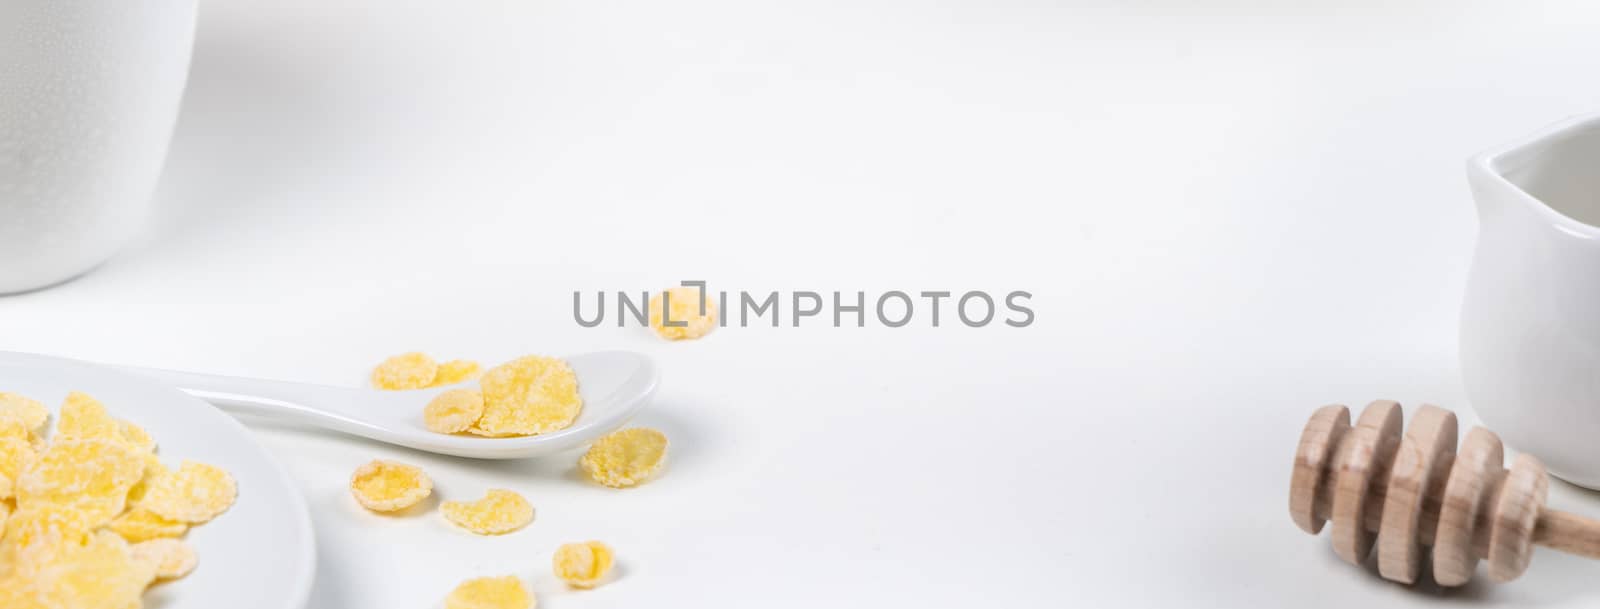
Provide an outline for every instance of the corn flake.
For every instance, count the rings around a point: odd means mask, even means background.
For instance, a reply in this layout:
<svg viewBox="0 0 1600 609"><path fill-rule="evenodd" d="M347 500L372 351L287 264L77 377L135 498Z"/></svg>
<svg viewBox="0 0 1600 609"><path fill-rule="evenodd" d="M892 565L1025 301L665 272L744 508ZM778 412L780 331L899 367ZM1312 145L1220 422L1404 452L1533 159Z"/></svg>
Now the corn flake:
<svg viewBox="0 0 1600 609"><path fill-rule="evenodd" d="M198 562L198 557L193 547L180 539L160 538L135 543L130 546L130 552L135 560L150 566L156 579L165 580L181 578L193 571Z"/></svg>
<svg viewBox="0 0 1600 609"><path fill-rule="evenodd" d="M147 565L135 560L126 542L111 533L91 536L87 543L63 546L47 557L42 558L46 563L33 565L27 569L14 569L0 580L0 605L10 609L39 609L92 608L123 609L141 606L140 596L154 577L153 570Z"/></svg>
<svg viewBox="0 0 1600 609"><path fill-rule="evenodd" d="M120 515L106 525L106 529L118 534L131 544L155 539L180 537L189 529L186 523L166 518L142 508L134 508Z"/></svg>
<svg viewBox="0 0 1600 609"><path fill-rule="evenodd" d="M19 508L42 503L57 504L81 512L91 528L108 522L124 510L129 490L142 478L144 468L143 461L130 447L116 440L93 438L89 439L69 439L55 442L17 479L16 490Z"/></svg>
<svg viewBox="0 0 1600 609"><path fill-rule="evenodd" d="M667 437L657 430L646 428L630 428L613 432L597 440L579 461L581 468L594 480L606 486L617 488L633 486L649 479L657 473L664 464L668 445Z"/></svg>
<svg viewBox="0 0 1600 609"><path fill-rule="evenodd" d="M431 479L418 467L390 461L375 460L361 466L351 475L350 486L353 495L365 508L379 512L393 512L413 506L430 495L433 487Z"/></svg>
<svg viewBox="0 0 1600 609"><path fill-rule="evenodd" d="M32 450L34 454L42 453L48 446L48 442L39 433L31 433L27 439L27 443Z"/></svg>
<svg viewBox="0 0 1600 609"><path fill-rule="evenodd" d="M8 412L18 415L24 422L27 429L35 431L42 429L49 417L49 410L43 403L21 395L12 393L0 392L0 412Z"/></svg>
<svg viewBox="0 0 1600 609"><path fill-rule="evenodd" d="M29 546L41 543L81 543L92 527L81 511L70 509L68 504L21 504L10 516L3 541L8 545Z"/></svg>
<svg viewBox="0 0 1600 609"><path fill-rule="evenodd" d="M449 594L444 603L445 609L530 609L534 604L534 599L520 579L514 576L474 578L461 583Z"/></svg>
<svg viewBox="0 0 1600 609"><path fill-rule="evenodd" d="M482 375L480 364L476 361L457 359L439 364L437 374L429 386L440 386L459 383L477 379Z"/></svg>
<svg viewBox="0 0 1600 609"><path fill-rule="evenodd" d="M171 471L152 453L143 453L144 469L141 479L129 490L128 499L130 505L135 505L142 500L152 483Z"/></svg>
<svg viewBox="0 0 1600 609"><path fill-rule="evenodd" d="M152 453L156 450L156 441L142 427L125 420L118 420L118 436L131 446L143 452Z"/></svg>
<svg viewBox="0 0 1600 609"><path fill-rule="evenodd" d="M55 439L90 439L94 438L116 440L142 452L154 452L156 441L144 430L135 424L112 417L98 400L84 393L73 392L68 394L61 410L61 415L57 427Z"/></svg>
<svg viewBox="0 0 1600 609"><path fill-rule="evenodd" d="M482 535L502 534L519 529L531 522L534 514L532 506L520 495L512 491L503 489L490 489L483 498L471 502L447 501L442 504L441 511L449 521L470 531Z"/></svg>
<svg viewBox="0 0 1600 609"><path fill-rule="evenodd" d="M575 420L582 408L582 399L579 394L576 375L565 361L558 358L538 356L526 356L496 367L485 373L480 382L485 403L484 415L467 431L475 434L494 437L538 434L565 429Z"/></svg>
<svg viewBox="0 0 1600 609"><path fill-rule="evenodd" d="M430 385L438 374L438 365L433 358L421 352L411 352L388 358L377 366L371 374L371 382L375 388L387 390L408 390L424 388Z"/></svg>
<svg viewBox="0 0 1600 609"><path fill-rule="evenodd" d="M0 410L0 438L9 439L18 439L30 442L33 431L28 427L23 414L9 410Z"/></svg>
<svg viewBox="0 0 1600 609"><path fill-rule="evenodd" d="M28 440L11 437L0 437L0 501L12 497L15 493L15 484L22 473L31 467L37 456L32 444Z"/></svg>
<svg viewBox="0 0 1600 609"><path fill-rule="evenodd" d="M673 287L656 294L649 302L649 323L658 335L671 340L696 339L708 333L717 325L717 307L709 298L702 303L700 290L689 287ZM675 324L681 323L685 325L665 325L668 320Z"/></svg>
<svg viewBox="0 0 1600 609"><path fill-rule="evenodd" d="M553 571L561 579L571 586L579 588L593 588L603 580L613 566L614 554L610 547L599 541L564 544L558 548L553 558Z"/></svg>
<svg viewBox="0 0 1600 609"><path fill-rule="evenodd" d="M119 422L108 414L105 408L98 400L87 394L79 392L70 392L61 406L60 417L56 430L56 439L77 438L122 438Z"/></svg>
<svg viewBox="0 0 1600 609"><path fill-rule="evenodd" d="M424 424L431 431L448 434L466 431L482 416L484 409L484 400L481 392L469 389L453 389L440 394L430 401L424 410Z"/></svg>
<svg viewBox="0 0 1600 609"><path fill-rule="evenodd" d="M185 460L177 471L159 471L147 485L147 489L137 505L165 518L193 524L206 522L225 511L233 504L237 495L236 483L229 473L212 465Z"/></svg>

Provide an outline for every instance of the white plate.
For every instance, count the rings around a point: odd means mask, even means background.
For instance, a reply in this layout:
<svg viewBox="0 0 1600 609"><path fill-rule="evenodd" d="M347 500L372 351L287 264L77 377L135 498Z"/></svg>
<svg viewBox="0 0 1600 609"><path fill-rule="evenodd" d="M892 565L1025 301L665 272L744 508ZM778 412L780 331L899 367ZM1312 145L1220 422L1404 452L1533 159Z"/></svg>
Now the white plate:
<svg viewBox="0 0 1600 609"><path fill-rule="evenodd" d="M73 360L26 354L0 352L0 390L22 394L51 405L53 426L58 405L69 391L83 391L102 401L113 416L132 421L146 429L159 443L158 454L169 467L189 458L229 470L238 483L238 501L219 518L191 530L186 537L199 554L199 567L185 578L151 588L145 595L146 609L300 609L306 602L314 576L315 547L311 522L303 499L289 477L240 423L208 404L174 389L120 372Z"/></svg>

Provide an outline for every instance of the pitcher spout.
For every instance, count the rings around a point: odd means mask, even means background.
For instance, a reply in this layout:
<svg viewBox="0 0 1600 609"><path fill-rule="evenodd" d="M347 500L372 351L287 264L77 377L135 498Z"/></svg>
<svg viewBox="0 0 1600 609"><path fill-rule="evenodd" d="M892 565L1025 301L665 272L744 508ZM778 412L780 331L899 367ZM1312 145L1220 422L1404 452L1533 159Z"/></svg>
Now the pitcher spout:
<svg viewBox="0 0 1600 609"><path fill-rule="evenodd" d="M1487 225L1503 211L1507 205L1506 198L1500 190L1502 180L1494 173L1492 163L1493 153L1482 153L1469 159L1467 163L1468 184L1480 224L1480 229Z"/></svg>
<svg viewBox="0 0 1600 609"><path fill-rule="evenodd" d="M1486 227L1508 214L1522 210L1566 233L1600 239L1600 173L1593 170L1600 159L1600 114L1564 121L1513 145L1474 156L1468 163L1469 182L1481 222Z"/></svg>

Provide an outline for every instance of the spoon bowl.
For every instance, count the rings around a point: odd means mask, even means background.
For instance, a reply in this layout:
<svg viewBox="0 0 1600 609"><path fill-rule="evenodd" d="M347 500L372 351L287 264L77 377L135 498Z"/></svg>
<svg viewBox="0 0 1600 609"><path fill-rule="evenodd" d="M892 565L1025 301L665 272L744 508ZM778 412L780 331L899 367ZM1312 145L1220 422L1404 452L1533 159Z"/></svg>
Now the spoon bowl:
<svg viewBox="0 0 1600 609"><path fill-rule="evenodd" d="M655 363L640 353L604 350L565 358L577 376L583 408L571 426L558 431L531 436L491 438L461 434L440 434L425 428L422 410L436 395L455 388L478 388L475 381L411 391L396 391L328 386L134 367L119 367L124 371L162 382L232 413L316 426L424 451L479 459L509 459L538 457L578 447L622 426L649 402L660 380Z"/></svg>

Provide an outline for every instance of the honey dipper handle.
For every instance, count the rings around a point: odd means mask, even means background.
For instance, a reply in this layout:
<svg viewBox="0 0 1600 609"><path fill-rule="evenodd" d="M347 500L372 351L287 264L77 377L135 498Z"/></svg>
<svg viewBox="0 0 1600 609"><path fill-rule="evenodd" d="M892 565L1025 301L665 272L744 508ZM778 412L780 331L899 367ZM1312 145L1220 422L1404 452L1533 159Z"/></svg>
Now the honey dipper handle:
<svg viewBox="0 0 1600 609"><path fill-rule="evenodd" d="M1544 509L1540 514L1535 526L1533 537L1534 543L1564 552L1594 559L1600 559L1600 521L1582 516L1556 510Z"/></svg>

